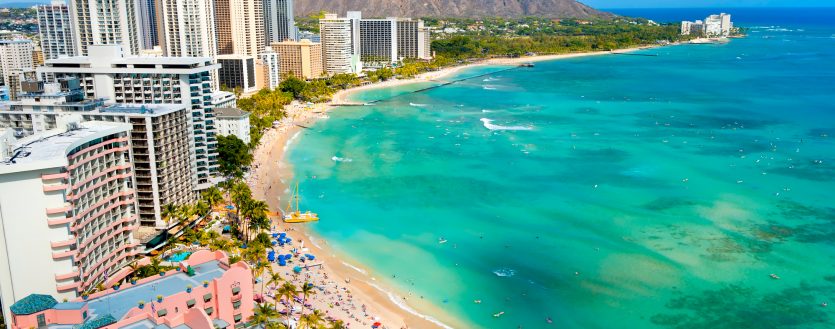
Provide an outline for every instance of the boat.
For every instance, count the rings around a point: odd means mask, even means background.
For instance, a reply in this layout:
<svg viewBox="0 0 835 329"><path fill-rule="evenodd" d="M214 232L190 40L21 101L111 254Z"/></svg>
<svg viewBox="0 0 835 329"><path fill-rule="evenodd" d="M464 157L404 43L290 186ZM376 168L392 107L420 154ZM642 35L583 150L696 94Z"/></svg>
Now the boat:
<svg viewBox="0 0 835 329"><path fill-rule="evenodd" d="M286 209L282 218L286 223L300 223L307 222L318 221L319 219L317 214L310 211L302 212L299 207L300 196L298 191L299 187L298 182L294 188L292 195L288 201L288 205Z"/></svg>

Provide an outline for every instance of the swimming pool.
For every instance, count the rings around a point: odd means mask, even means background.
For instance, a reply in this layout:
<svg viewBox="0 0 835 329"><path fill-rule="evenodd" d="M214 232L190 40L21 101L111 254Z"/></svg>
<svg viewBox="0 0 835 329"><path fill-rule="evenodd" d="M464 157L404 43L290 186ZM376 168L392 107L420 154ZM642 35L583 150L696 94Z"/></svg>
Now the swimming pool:
<svg viewBox="0 0 835 329"><path fill-rule="evenodd" d="M185 260L190 256L191 252L181 252L170 255L165 259L171 262L180 262Z"/></svg>

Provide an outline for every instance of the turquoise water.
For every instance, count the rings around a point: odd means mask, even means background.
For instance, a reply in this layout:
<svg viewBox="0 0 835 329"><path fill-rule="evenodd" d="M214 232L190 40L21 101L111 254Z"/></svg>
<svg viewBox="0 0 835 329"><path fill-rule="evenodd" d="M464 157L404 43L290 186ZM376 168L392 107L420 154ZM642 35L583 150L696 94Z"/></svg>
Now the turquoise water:
<svg viewBox="0 0 835 329"><path fill-rule="evenodd" d="M168 261L173 262L180 262L185 260L190 256L191 252L180 252L172 255L167 258Z"/></svg>
<svg viewBox="0 0 835 329"><path fill-rule="evenodd" d="M304 133L289 154L303 193L302 206L317 211L322 219L312 227L339 251L350 255L409 300L410 305L452 326L464 328L829 328L835 327L835 206L832 195L835 185L835 28L754 27L750 37L721 45L688 45L642 51L659 56L601 56L540 63L534 68L505 71L418 93L395 88L358 95L362 101L390 97L371 106L342 108ZM505 69L483 67L460 73L459 78Z"/></svg>

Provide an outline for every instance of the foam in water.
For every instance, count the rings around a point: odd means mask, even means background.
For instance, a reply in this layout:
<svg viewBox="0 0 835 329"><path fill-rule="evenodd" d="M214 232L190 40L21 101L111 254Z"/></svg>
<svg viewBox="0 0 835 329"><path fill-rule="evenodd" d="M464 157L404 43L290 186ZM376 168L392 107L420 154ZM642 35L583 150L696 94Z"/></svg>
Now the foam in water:
<svg viewBox="0 0 835 329"><path fill-rule="evenodd" d="M483 122L484 127L490 130L533 130L533 127L527 126L505 126L492 124L493 120L485 118L481 118L480 121Z"/></svg>
<svg viewBox="0 0 835 329"><path fill-rule="evenodd" d="M351 158L347 158L335 156L334 156L330 159L336 162L352 162L352 160Z"/></svg>
<svg viewBox="0 0 835 329"><path fill-rule="evenodd" d="M427 105L428 104L412 103L410 101L409 105L413 107L426 107Z"/></svg>
<svg viewBox="0 0 835 329"><path fill-rule="evenodd" d="M496 276L503 277L511 277L515 275L516 271L512 269L506 268L501 268L503 269L498 269L493 271L493 272Z"/></svg>
<svg viewBox="0 0 835 329"><path fill-rule="evenodd" d="M378 290L387 295L392 302L402 309L409 313L424 319L446 329L453 329L453 328L434 318L430 316L419 313L418 311L408 305L400 298L393 293L386 290L374 283L368 282L368 284Z"/></svg>
<svg viewBox="0 0 835 329"><path fill-rule="evenodd" d="M367 275L367 272L364 270L349 263L343 261L342 264L348 267L353 269L358 272L362 274Z"/></svg>
<svg viewBox="0 0 835 329"><path fill-rule="evenodd" d="M497 88L495 86L491 85L484 85L483 88L485 90L496 90Z"/></svg>

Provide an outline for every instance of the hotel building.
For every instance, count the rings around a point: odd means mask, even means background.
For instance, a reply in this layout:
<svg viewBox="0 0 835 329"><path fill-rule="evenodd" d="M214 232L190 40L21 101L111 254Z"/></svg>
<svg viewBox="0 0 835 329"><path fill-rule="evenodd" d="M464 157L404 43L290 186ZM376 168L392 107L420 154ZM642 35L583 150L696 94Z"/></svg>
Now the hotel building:
<svg viewBox="0 0 835 329"><path fill-rule="evenodd" d="M413 20L409 18L396 19L397 33L397 55L399 58L430 59L432 58L430 49L427 45L431 42L429 29L425 28L423 20Z"/></svg>
<svg viewBox="0 0 835 329"><path fill-rule="evenodd" d="M23 138L16 142L10 155L5 156L0 164L0 184L6 192L0 198L0 262L0 287L4 315L11 320L9 307L30 294L47 294L59 298L75 298L82 292L94 287L110 274L114 273L133 261L139 251L131 233L137 228L136 203L133 166L131 162L130 125L122 123L68 121L53 130Z"/></svg>
<svg viewBox="0 0 835 329"><path fill-rule="evenodd" d="M334 14L326 14L324 18L319 20L321 42L323 51L324 69L329 75L340 73L357 73L361 72L361 64L359 54L354 52L354 27L353 20L349 18L339 18Z"/></svg>
<svg viewBox="0 0 835 329"><path fill-rule="evenodd" d="M213 57L217 55L216 50L217 49L213 0L160 0L160 9L162 13L162 19L160 33L160 38L164 56L177 57Z"/></svg>
<svg viewBox="0 0 835 329"><path fill-rule="evenodd" d="M263 87L274 89L278 87L281 81L280 72L280 55L269 46L259 55L263 66L265 82Z"/></svg>
<svg viewBox="0 0 835 329"><path fill-rule="evenodd" d="M272 44L272 48L279 54L280 62L280 75L285 78L292 73L295 76L304 79L310 79L319 78L323 73L322 48L321 44L310 42L312 41L304 39L300 41L286 41Z"/></svg>
<svg viewBox="0 0 835 329"><path fill-rule="evenodd" d="M247 144L251 143L250 132L250 123L249 119L250 113L236 108L219 108L217 110L218 134L225 136L233 135L237 137Z"/></svg>
<svg viewBox="0 0 835 329"><path fill-rule="evenodd" d="M397 23L395 18L389 18L385 19L360 19L360 52L363 65L377 68L393 64L398 61L397 30Z"/></svg>
<svg viewBox="0 0 835 329"><path fill-rule="evenodd" d="M104 98L109 103L166 104L183 104L189 107L191 121L195 158L192 164L192 174L195 178L197 190L211 187L211 178L217 171L217 145L215 134L213 107L213 91L211 85L211 72L219 68L219 64L213 64L211 58L195 57L124 57L119 46L110 45L90 46L90 55L52 60L46 62L46 66L38 69L38 73L50 73L57 78L70 77L78 78L85 97L89 99Z"/></svg>
<svg viewBox="0 0 835 329"><path fill-rule="evenodd" d="M160 13L158 9L160 5L158 0L138 0L141 36L141 49L152 49L156 46L160 46L159 30L161 22L160 21Z"/></svg>
<svg viewBox="0 0 835 329"><path fill-rule="evenodd" d="M293 0L263 0L264 22L264 29L266 44L267 46L274 42L280 42L290 40L297 40L294 18Z"/></svg>
<svg viewBox="0 0 835 329"><path fill-rule="evenodd" d="M10 304L10 314L7 321L11 329L45 328L116 329L162 328L193 329L243 329L254 313L253 270L243 261L231 265L225 252L201 250L194 253L186 261L180 262L177 270L169 270L162 275L149 277L130 284L122 284L119 290L111 289L93 294L87 298L78 298L61 304L52 296L40 294L29 295Z"/></svg>
<svg viewBox="0 0 835 329"><path fill-rule="evenodd" d="M109 1L93 0L75 0L71 2L70 11L75 28L73 32L76 44L75 48L78 55L88 55L88 48L92 45L121 45L126 54L137 55L142 47L141 42L141 31L139 11L139 2L135 0L113 0Z"/></svg>
<svg viewBox="0 0 835 329"><path fill-rule="evenodd" d="M45 59L53 59L64 56L76 56L75 43L73 36L73 27L71 23L69 8L63 1L54 1L49 5L43 5L37 6L37 15L39 31L39 35L41 40L41 48L43 51Z"/></svg>

